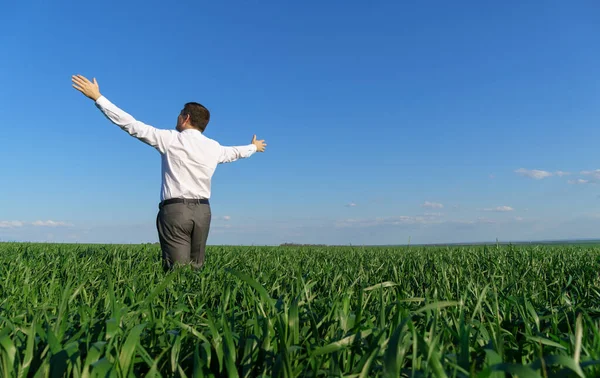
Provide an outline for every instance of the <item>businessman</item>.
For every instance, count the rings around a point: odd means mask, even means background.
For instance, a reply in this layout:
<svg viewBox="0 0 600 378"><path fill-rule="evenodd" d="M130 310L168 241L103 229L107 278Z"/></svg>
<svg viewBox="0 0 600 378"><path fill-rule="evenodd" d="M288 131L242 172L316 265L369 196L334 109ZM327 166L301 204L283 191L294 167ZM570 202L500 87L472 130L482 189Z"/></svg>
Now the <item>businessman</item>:
<svg viewBox="0 0 600 378"><path fill-rule="evenodd" d="M162 252L163 267L167 270L177 265L190 265L197 270L205 262L205 250L211 222L211 210L209 202L211 191L211 179L218 165L250 157L256 152L264 152L267 145L263 140L257 140L255 134L250 144L242 146L223 146L203 134L210 119L210 114L207 108L196 102L186 103L177 117L175 130L159 129L139 121L116 106L100 93L99 86L95 78L91 81L80 75L73 75L72 79L73 87L95 102L99 110L113 123L132 136L153 147L161 154L162 170L162 183L159 207L156 224Z"/></svg>

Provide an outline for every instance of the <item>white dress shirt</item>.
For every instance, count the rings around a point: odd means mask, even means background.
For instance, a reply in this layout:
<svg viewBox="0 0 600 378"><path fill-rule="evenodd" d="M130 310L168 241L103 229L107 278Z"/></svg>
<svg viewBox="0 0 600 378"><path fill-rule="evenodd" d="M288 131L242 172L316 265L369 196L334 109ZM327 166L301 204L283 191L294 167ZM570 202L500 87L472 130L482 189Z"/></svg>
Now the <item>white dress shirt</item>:
<svg viewBox="0 0 600 378"><path fill-rule="evenodd" d="M218 164L227 163L243 158L248 158L256 152L256 146L252 144L241 146L222 146L216 141L205 136L198 130L186 130L182 131L161 129L150 126L136 119L113 104L106 97L102 96L96 101L96 105L109 120L134 137L151 146L161 153L162 169L161 201L172 198L209 199L211 192L211 179Z"/></svg>

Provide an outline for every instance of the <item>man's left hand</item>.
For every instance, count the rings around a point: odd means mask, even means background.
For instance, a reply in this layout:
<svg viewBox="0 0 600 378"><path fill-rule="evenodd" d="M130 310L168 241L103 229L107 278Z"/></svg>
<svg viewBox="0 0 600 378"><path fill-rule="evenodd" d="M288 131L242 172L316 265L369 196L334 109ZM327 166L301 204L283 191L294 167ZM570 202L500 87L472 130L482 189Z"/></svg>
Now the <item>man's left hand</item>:
<svg viewBox="0 0 600 378"><path fill-rule="evenodd" d="M256 139L256 135L254 135L252 139L251 143L255 145L257 149L257 152L264 152L267 145L264 141L265 140L258 140Z"/></svg>
<svg viewBox="0 0 600 378"><path fill-rule="evenodd" d="M81 75L73 75L72 77L73 87L78 90L82 93L87 97L95 101L97 101L101 96L98 84L95 78L93 78L93 82L90 82L88 79Z"/></svg>

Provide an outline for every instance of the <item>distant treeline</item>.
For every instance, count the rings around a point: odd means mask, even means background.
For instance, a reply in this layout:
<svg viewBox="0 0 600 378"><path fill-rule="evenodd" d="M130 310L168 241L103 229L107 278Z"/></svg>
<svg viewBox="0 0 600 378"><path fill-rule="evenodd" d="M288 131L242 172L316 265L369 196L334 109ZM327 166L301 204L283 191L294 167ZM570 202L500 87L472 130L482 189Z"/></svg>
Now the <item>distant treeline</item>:
<svg viewBox="0 0 600 378"><path fill-rule="evenodd" d="M293 247L300 246L322 247L326 247L328 245L324 244L307 244L289 243L284 243L279 245L283 247L288 246L295 246Z"/></svg>

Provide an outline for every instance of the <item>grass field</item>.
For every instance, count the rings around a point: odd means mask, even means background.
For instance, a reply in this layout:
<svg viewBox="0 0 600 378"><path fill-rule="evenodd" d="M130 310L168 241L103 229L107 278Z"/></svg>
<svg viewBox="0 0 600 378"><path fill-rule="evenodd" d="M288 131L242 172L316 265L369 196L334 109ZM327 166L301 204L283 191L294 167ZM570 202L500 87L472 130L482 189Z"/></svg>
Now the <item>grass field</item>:
<svg viewBox="0 0 600 378"><path fill-rule="evenodd" d="M166 274L161 271L158 246L0 244L0 377L105 377L109 376L266 377L401 377L504 377L507 372L519 377L600 376L600 246L503 246L368 248L346 247L209 247L206 265L200 273L185 269Z"/></svg>

